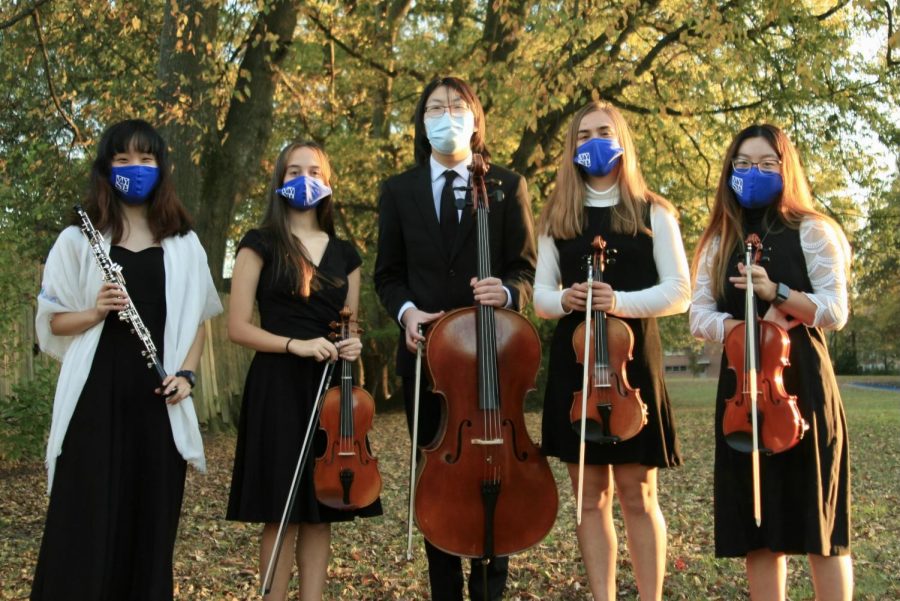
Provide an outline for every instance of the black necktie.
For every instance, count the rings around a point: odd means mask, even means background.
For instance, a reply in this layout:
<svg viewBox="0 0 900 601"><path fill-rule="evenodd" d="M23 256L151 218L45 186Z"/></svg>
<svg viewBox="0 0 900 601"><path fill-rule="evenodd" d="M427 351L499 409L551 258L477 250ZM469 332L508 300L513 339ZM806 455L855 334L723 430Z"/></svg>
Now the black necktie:
<svg viewBox="0 0 900 601"><path fill-rule="evenodd" d="M453 183L458 174L452 170L446 170L443 175L446 180L441 194L440 215L440 223L443 241L446 252L449 253L452 249L455 239L458 222L458 214L455 201L455 194L453 188Z"/></svg>

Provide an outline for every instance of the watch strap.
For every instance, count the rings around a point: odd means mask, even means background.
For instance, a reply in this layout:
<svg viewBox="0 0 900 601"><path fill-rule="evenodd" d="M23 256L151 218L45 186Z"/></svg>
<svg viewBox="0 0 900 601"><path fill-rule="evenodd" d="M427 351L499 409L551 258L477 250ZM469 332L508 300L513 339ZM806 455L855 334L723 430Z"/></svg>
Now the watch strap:
<svg viewBox="0 0 900 601"><path fill-rule="evenodd" d="M786 301L790 295L791 290L789 286L788 286L782 282L779 282L776 287L776 295L772 302L773 305L778 306Z"/></svg>
<svg viewBox="0 0 900 601"><path fill-rule="evenodd" d="M195 387L196 381L196 376L195 372L188 370L180 370L175 373L175 377L182 377L186 379L189 383L192 389Z"/></svg>

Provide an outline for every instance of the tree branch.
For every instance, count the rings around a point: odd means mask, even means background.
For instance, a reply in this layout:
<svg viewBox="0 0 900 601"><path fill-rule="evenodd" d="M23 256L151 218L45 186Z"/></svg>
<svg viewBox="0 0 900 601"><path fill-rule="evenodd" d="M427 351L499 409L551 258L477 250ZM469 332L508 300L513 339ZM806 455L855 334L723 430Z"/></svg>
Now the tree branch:
<svg viewBox="0 0 900 601"><path fill-rule="evenodd" d="M884 4L887 17L888 25L886 48L886 64L889 69L900 64L900 60L894 60L891 55L891 48L892 50L891 40L894 34L894 29L892 8L889 2L885 0Z"/></svg>
<svg viewBox="0 0 900 601"><path fill-rule="evenodd" d="M396 77L402 74L406 74L421 82L426 81L427 77L422 73L414 69L404 67L398 68L390 68L352 48L336 37L332 30L326 25L310 10L304 13L319 29L330 40L331 40L349 55L390 77Z"/></svg>
<svg viewBox="0 0 900 601"><path fill-rule="evenodd" d="M25 9L18 14L8 19L0 24L0 30L8 28L12 26L19 21L33 15L39 7L50 1L48 0L38 0L29 8Z"/></svg>
<svg viewBox="0 0 900 601"><path fill-rule="evenodd" d="M41 28L39 12L35 6L30 13L37 36L43 58L45 74L50 94L57 111L69 127L73 134L73 144L83 145L83 141L79 129L71 117L65 111L62 106L56 91L52 78L50 60Z"/></svg>
<svg viewBox="0 0 900 601"><path fill-rule="evenodd" d="M825 20L837 12L844 7L849 4L849 0L843 0L825 12L819 15L815 15L814 18L820 21Z"/></svg>

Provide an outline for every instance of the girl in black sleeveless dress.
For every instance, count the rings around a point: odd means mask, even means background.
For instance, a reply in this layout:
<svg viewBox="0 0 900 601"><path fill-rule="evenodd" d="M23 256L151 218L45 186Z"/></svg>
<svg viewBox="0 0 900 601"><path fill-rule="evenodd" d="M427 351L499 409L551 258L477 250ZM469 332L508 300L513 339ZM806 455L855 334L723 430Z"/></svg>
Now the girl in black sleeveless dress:
<svg viewBox="0 0 900 601"><path fill-rule="evenodd" d="M30 599L43 601L80 599L165 601L173 599L173 553L183 496L186 461L204 469L202 443L190 396L205 337L203 321L222 310L203 251L171 183L165 143L148 123L135 120L118 123L104 132L93 167L90 191L84 207L96 229L111 243L107 254L122 267L128 297L114 284L103 284L86 238L76 226L63 231L47 260L36 325L42 349L64 360L55 400L48 454L52 488L46 524ZM170 375L161 383L142 355L145 347L118 312L131 302L150 334L164 368Z"/></svg>
<svg viewBox="0 0 900 601"><path fill-rule="evenodd" d="M775 455L760 454L761 524L757 527L754 516L750 454L730 447L721 427L726 399L734 395L735 377L724 355L716 399L715 512L715 545L717 557L745 557L751 597L756 600L785 599L786 554L806 554L809 558L817 600L847 600L851 598L849 455L846 421L823 330L841 328L847 319L847 284L849 273L849 246L837 224L815 211L797 152L784 133L771 124L747 128L737 135L726 155L710 221L699 243L694 261L695 286L690 318L693 335L720 343L745 316L745 268L742 247L747 234L756 233L762 241L763 262L751 267L759 315L784 327L790 338L790 366L783 370L784 389L794 396L809 429L795 447Z"/></svg>
<svg viewBox="0 0 900 601"><path fill-rule="evenodd" d="M575 394L582 388L583 358L576 357L572 338L578 324L584 322L587 286L586 259L592 252L591 241L601 235L616 256L603 273L603 283L594 282L592 307L624 320L634 333L633 360L627 364L627 378L647 406L647 423L635 437L613 444L588 441L585 456L583 521L576 531L594 599L615 599L616 538L612 520L612 501L614 488L622 506L637 585L642 599L661 599L665 561L665 524L656 499L656 470L681 464L673 417L663 378L662 352L656 317L686 311L689 294L688 267L674 211L669 202L648 190L641 176L628 127L618 110L606 103L590 103L577 113L569 129L555 189L540 215L538 261L535 284L535 307L539 316L558 319L551 346L548 382L544 404L542 449L567 463L574 491L578 489L580 422L570 422L570 410Z"/></svg>
<svg viewBox="0 0 900 601"><path fill-rule="evenodd" d="M279 155L269 193L269 203L262 227L247 233L240 243L234 269L229 314L229 338L257 351L246 378L227 519L264 523L260 559L260 575L264 577L306 429L312 413L321 376L328 360L356 360L362 347L358 337L335 343L328 340L329 324L340 319L339 312L346 305L357 315L361 259L352 245L335 237L332 215L329 162L323 150L313 143L289 144ZM300 573L301 599L321 599L325 583L330 546L330 523L382 514L380 499L358 511L339 511L317 503L313 481L315 455L307 461L267 601L286 598L291 569L295 559ZM253 324L253 302L258 304L260 325Z"/></svg>

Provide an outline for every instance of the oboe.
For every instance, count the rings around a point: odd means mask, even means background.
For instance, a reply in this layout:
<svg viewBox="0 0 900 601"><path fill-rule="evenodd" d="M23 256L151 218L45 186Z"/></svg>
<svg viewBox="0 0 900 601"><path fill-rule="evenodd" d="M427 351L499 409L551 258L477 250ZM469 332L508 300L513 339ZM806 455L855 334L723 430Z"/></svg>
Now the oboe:
<svg viewBox="0 0 900 601"><path fill-rule="evenodd" d="M121 266L113 262L103 247L103 239L99 232L95 229L87 214L80 205L75 205L74 209L82 221L81 229L87 238L95 260L101 272L104 282L118 285L124 294L128 297ZM131 322L131 333L136 334L144 346L141 354L147 361L147 367L155 369L161 383L167 375L159 360L156 348L149 331L146 327L133 304L129 303L127 307L118 312L119 320Z"/></svg>

